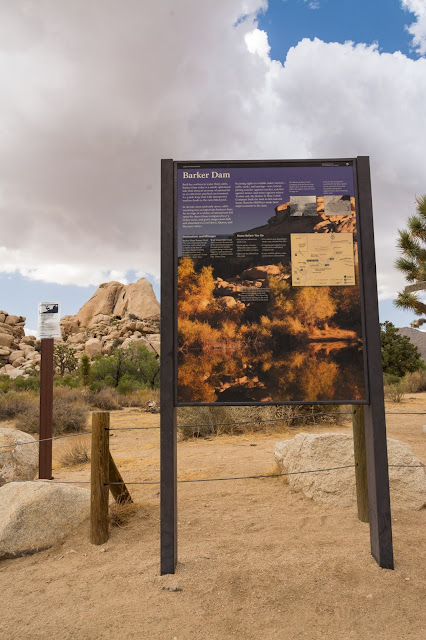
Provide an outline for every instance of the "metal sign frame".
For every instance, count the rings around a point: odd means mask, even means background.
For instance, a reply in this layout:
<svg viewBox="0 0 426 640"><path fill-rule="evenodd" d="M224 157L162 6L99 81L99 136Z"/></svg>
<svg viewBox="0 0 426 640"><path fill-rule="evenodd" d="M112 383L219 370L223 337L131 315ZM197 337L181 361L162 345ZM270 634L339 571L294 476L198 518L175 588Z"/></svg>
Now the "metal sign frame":
<svg viewBox="0 0 426 640"><path fill-rule="evenodd" d="M358 245L362 304L367 398L358 403L364 405L370 528L371 553L382 568L393 569L393 554L384 399L377 289L369 156L360 156L356 158L340 159L265 161L265 165L273 163L286 164L352 162L355 168L355 192L357 207ZM176 166L181 163L166 158L161 164L161 340L162 347L161 366L161 574L174 573L177 561L177 450L176 395L177 382L176 361L176 316L177 302L176 279L177 246L176 209ZM249 162L199 162L205 165L249 165ZM324 402L308 402L308 404L324 404ZM282 404L293 404L289 401Z"/></svg>

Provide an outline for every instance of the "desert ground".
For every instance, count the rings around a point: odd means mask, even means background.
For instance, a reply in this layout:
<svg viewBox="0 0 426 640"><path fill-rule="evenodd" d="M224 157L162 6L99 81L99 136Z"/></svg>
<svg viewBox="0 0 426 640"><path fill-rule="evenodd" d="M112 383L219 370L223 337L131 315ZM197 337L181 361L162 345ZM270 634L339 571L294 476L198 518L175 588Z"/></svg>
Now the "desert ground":
<svg viewBox="0 0 426 640"><path fill-rule="evenodd" d="M395 571L380 569L370 554L369 526L357 520L356 509L340 509L319 504L292 492L283 478L272 478L179 484L179 560L175 575L159 575L159 485L128 485L138 507L126 526L112 527L109 541L101 547L90 544L88 523L80 527L60 545L35 555L0 562L0 584L3 606L1 640L72 639L84 640L141 638L149 640L291 640L324 638L328 640L363 639L379 640L422 639L426 637L426 510L414 511L392 510ZM339 427L306 427L185 441L178 443L179 479L192 479L264 474L274 471L274 443L302 431L351 431L350 421ZM159 416L132 409L112 412L111 450L126 482L159 480L159 430L117 431L126 427L159 425ZM407 442L421 462L426 463L426 394L406 395L402 403L386 405L388 412L425 412L425 415L387 415L388 436ZM60 456L70 439L54 442L54 480L89 481L90 463L71 468L61 467Z"/></svg>

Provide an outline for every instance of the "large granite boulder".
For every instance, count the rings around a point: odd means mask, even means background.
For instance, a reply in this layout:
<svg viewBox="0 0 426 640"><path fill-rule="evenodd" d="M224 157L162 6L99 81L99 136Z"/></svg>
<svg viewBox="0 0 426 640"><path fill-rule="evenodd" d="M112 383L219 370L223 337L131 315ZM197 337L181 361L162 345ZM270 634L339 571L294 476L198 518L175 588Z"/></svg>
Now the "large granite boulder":
<svg viewBox="0 0 426 640"><path fill-rule="evenodd" d="M132 283L124 287L120 294L114 309L114 315L122 317L126 315L135 317L141 320L156 315L160 313L160 306L157 300L151 284L147 279L141 278L136 283Z"/></svg>
<svg viewBox="0 0 426 640"><path fill-rule="evenodd" d="M36 440L30 435L18 430L0 426L0 485L9 482L19 480L34 480L38 471L38 445Z"/></svg>
<svg viewBox="0 0 426 640"><path fill-rule="evenodd" d="M63 484L44 481L36 482L14 482L0 487L0 559L15 557L36 552L50 547L65 538L67 534L89 516L90 508L90 490Z"/></svg>
<svg viewBox="0 0 426 640"><path fill-rule="evenodd" d="M314 473L295 473L310 470L318 470L349 465L354 465L353 440L351 435L331 433L319 434L299 433L295 438L277 442L275 449L275 459L282 473L296 474L287 476L288 483L293 490L302 492L305 496L319 502L341 507L350 507L356 504L355 472L353 467ZM389 466L391 504L392 508L405 509L421 509L426 503L426 480L425 469L421 467L421 463L413 454L408 444L388 438L388 451L389 465L404 465L400 467Z"/></svg>
<svg viewBox="0 0 426 640"><path fill-rule="evenodd" d="M87 327L97 323L101 320L106 321L107 317L115 317L122 318L126 316L133 316L140 320L160 314L160 306L156 298L155 294L149 281L144 278L140 278L136 283L132 283L127 285L114 281L107 283L101 284L89 301L84 304L74 318L75 324L80 327ZM71 322L70 317L67 322Z"/></svg>

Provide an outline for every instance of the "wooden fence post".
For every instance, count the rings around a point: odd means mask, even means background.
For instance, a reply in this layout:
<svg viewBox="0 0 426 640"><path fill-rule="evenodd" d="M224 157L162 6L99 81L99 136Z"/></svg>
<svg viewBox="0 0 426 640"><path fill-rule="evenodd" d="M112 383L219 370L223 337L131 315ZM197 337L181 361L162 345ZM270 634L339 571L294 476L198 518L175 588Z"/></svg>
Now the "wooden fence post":
<svg viewBox="0 0 426 640"><path fill-rule="evenodd" d="M109 489L109 436L110 416L109 412L100 412L92 412L92 435L91 458L91 512L90 543L100 545L104 543L108 540L108 511Z"/></svg>
<svg viewBox="0 0 426 640"><path fill-rule="evenodd" d="M129 492L117 467L110 453L109 454L109 483L121 483L119 484L110 484L109 488L116 502L120 504L132 503L133 501Z"/></svg>
<svg viewBox="0 0 426 640"><path fill-rule="evenodd" d="M358 517L360 521L368 523L369 519L368 487L367 474L366 449L364 413L364 409L363 405L352 405L352 412L353 434L354 448L355 470L357 501Z"/></svg>

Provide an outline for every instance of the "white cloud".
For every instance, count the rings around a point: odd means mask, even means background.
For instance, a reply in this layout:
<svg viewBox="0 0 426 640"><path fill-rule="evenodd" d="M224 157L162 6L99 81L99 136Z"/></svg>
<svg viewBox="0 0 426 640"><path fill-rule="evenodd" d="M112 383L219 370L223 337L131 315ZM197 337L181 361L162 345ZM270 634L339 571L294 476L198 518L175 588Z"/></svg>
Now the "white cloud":
<svg viewBox="0 0 426 640"><path fill-rule="evenodd" d="M407 31L413 36L412 45L416 52L420 55L426 55L426 0L401 0L402 6L415 15L416 21L407 27Z"/></svg>
<svg viewBox="0 0 426 640"><path fill-rule="evenodd" d="M424 170L426 83L426 59L411 60L400 53L382 55L375 46L331 43L304 39L289 51L284 65L271 59L266 33L256 28L255 12L265 7L264 0L230 0L212 3L191 0L152 2L148 8L138 0L99 0L88 3L81 0L38 0L38 2L0 4L0 177L0 270L11 272L18 270L27 277L68 284L95 284L112 278L122 280L128 270L159 275L159 180L161 156L179 159L231 159L371 156L378 263L382 295L391 298L404 281L394 271L396 231L415 210L415 194L425 193Z"/></svg>
<svg viewBox="0 0 426 640"><path fill-rule="evenodd" d="M256 29L245 34L245 41L247 48L250 53L254 53L258 55L265 60L268 60L270 51L270 46L268 41L268 37L266 32L262 30Z"/></svg>

